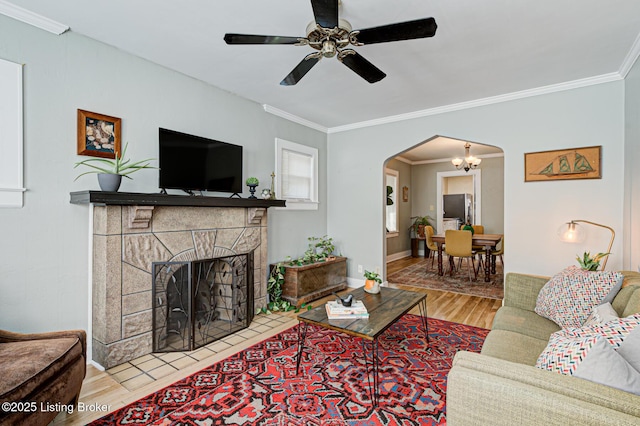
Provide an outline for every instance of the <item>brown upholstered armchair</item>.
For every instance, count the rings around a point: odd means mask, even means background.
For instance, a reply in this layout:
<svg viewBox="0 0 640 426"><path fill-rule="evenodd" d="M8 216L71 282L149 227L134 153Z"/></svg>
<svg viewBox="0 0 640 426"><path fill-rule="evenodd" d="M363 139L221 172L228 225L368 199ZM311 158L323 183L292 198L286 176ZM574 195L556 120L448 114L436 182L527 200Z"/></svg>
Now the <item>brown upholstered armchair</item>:
<svg viewBox="0 0 640 426"><path fill-rule="evenodd" d="M67 406L72 405L76 410L81 387L86 371L86 333L81 330L75 330L33 334L21 334L0 330L0 405L0 424L10 424L47 425L59 412L50 409L57 404ZM7 406L6 402L10 403L7 411Z"/></svg>

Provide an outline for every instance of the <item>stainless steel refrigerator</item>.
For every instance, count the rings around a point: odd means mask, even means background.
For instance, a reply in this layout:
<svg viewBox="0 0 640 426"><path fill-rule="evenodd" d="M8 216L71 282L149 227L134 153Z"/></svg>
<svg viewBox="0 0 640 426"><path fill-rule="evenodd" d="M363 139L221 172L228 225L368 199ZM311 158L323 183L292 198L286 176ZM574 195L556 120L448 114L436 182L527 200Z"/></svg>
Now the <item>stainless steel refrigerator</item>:
<svg viewBox="0 0 640 426"><path fill-rule="evenodd" d="M473 223L473 211L472 194L449 194L447 195L443 195L443 219L458 219L460 223Z"/></svg>

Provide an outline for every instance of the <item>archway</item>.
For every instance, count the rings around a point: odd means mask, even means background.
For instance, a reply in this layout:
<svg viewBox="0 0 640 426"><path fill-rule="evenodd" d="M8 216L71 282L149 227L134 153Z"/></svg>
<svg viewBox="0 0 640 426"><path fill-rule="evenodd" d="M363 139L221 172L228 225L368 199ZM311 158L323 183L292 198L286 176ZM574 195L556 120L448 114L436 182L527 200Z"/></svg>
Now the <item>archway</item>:
<svg viewBox="0 0 640 426"><path fill-rule="evenodd" d="M446 179L468 176L472 181L471 191L474 205L471 222L484 225L487 232L504 234L504 154L501 148L477 142L436 135L387 159L384 164L385 176L391 171L395 171L398 184L397 197L397 233L386 232L386 214L383 218L385 263L384 276L388 276L386 263L407 257L424 255L424 245L420 240L416 254L416 242L410 232L416 217L428 216L437 233L443 232L444 225L442 221L442 196L448 193ZM476 169L457 169L451 162L451 158L464 156L466 143L470 144L470 151L472 155L483 160ZM382 191L384 191L386 200L386 179Z"/></svg>

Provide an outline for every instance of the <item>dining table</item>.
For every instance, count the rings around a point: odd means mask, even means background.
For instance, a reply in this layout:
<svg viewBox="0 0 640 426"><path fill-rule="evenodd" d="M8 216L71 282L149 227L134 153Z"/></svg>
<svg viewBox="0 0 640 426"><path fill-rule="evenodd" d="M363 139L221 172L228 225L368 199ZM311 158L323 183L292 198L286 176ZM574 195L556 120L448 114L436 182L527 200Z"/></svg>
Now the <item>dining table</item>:
<svg viewBox="0 0 640 426"><path fill-rule="evenodd" d="M489 283L491 273L496 274L496 268L495 259L491 254L502 239L504 235L500 234L476 234L474 233L472 237L472 246L482 246L485 252L484 273L484 281ZM440 276L444 275L444 271L442 259L443 249L445 242L445 235L441 234L431 236L432 241L438 246L438 273Z"/></svg>

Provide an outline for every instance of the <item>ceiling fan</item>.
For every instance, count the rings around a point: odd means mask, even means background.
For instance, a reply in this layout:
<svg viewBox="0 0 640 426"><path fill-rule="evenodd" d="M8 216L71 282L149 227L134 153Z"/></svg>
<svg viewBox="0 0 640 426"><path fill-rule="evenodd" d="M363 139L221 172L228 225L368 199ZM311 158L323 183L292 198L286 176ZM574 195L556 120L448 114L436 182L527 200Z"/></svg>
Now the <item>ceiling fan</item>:
<svg viewBox="0 0 640 426"><path fill-rule="evenodd" d="M311 0L315 20L308 25L306 37L296 37L240 34L230 33L225 34L224 39L227 44L287 44L301 46L308 45L317 50L304 58L279 84L288 86L297 84L323 57L331 58L337 55L337 59L370 83L378 82L387 75L371 63L353 49L345 47L350 44L357 46L388 42L431 37L435 35L437 27L434 17L427 18L358 30L352 30L351 24L347 21L338 17L339 0Z"/></svg>

